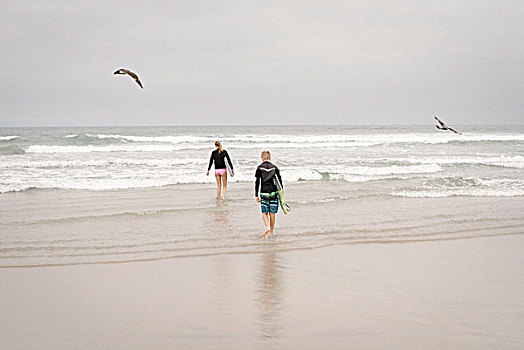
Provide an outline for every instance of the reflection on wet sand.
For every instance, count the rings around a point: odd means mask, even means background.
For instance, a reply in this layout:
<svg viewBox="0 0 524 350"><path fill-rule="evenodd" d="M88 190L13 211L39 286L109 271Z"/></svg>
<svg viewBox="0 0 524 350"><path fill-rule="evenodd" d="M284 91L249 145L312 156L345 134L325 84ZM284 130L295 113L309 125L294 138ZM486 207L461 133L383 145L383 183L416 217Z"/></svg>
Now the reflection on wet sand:
<svg viewBox="0 0 524 350"><path fill-rule="evenodd" d="M284 287L281 266L281 262L277 253L273 252L266 252L261 255L261 267L259 272L257 289L256 291L259 321L258 325L260 337L260 341L269 348L278 347L279 340L282 335L284 323L281 317Z"/></svg>
<svg viewBox="0 0 524 350"><path fill-rule="evenodd" d="M233 286L233 272L230 268L229 263L229 257L225 256L217 257L218 262L212 274L213 287L212 294L214 295L215 309L218 310L225 318L231 314L231 307L230 302L233 298L234 293L229 289L227 288ZM230 227L229 220L229 210L227 202L217 199L215 208L212 209L213 213L213 222L211 223L218 235L221 235L221 229Z"/></svg>
<svg viewBox="0 0 524 350"><path fill-rule="evenodd" d="M227 201L218 200L217 199L215 208L213 209L214 219L214 224L217 225L222 228L226 227L230 227L229 218L230 211Z"/></svg>

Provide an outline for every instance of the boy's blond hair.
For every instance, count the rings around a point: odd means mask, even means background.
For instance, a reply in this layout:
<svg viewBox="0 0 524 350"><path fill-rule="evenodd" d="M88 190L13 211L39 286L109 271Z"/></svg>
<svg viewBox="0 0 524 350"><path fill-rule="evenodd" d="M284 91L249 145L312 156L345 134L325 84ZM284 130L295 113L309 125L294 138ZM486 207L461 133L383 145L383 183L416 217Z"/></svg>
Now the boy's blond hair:
<svg viewBox="0 0 524 350"><path fill-rule="evenodd" d="M270 151L263 151L261 154L261 156L262 160L267 161L271 160L271 156Z"/></svg>

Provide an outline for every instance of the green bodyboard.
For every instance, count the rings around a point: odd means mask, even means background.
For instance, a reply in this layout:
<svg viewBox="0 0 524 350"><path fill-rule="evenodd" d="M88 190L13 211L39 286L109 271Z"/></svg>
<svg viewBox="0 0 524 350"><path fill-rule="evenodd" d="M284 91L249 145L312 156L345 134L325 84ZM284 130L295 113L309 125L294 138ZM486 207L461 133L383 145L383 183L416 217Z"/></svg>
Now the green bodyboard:
<svg viewBox="0 0 524 350"><path fill-rule="evenodd" d="M290 209L289 205L285 203L284 195L284 191L281 184L276 176L274 178L274 182L277 188L277 192L278 200L279 204L282 209L285 215L289 213Z"/></svg>

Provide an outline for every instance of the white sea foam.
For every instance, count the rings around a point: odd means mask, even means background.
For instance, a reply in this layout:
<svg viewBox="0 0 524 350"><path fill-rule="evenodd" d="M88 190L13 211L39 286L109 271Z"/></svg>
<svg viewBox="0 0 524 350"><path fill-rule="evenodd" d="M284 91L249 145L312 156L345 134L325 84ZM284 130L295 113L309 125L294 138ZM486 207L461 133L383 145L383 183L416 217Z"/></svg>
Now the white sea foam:
<svg viewBox="0 0 524 350"><path fill-rule="evenodd" d="M524 157L522 156L501 156L493 159L489 161L491 163L490 164L498 166L505 167L523 169L524 167Z"/></svg>
<svg viewBox="0 0 524 350"><path fill-rule="evenodd" d="M64 146L52 145L32 145L27 148L26 153L80 153L103 152L169 152L185 150L212 149L209 143L167 143L153 144L155 143L143 143L121 144L99 145L87 145L83 146L73 145ZM228 146L228 150L249 149L266 149L270 147L272 149L293 149L304 148L304 144L298 143L274 142L270 144L262 143L245 144L233 143ZM326 143L317 144L308 144L307 146L313 148L343 147L338 143ZM358 147L367 146L364 144L352 145Z"/></svg>
<svg viewBox="0 0 524 350"><path fill-rule="evenodd" d="M159 129L136 128L70 129L66 135L59 130L46 130L40 135L32 133L22 145L7 143L0 147L0 179L1 191L20 190L32 188L111 189L162 186L189 183L214 183L214 176L205 176L214 141L220 139L231 156L235 167L236 176L228 180L232 182L252 182L261 149L273 150L274 163L279 166L285 183L308 181L323 182L335 181L352 183L348 188L357 188L361 182L375 181L369 190L382 194L391 191L391 187L406 184L404 195L419 196L442 196L460 192L477 193L518 193L523 186L518 183L497 183L496 180L518 178L524 168L524 134L512 133L507 128L492 132L455 134L438 132L406 132L396 127L393 132L387 128L352 128L299 127L300 133L294 134L291 128L268 128L269 132L262 134L256 133L262 128L232 127L214 135L211 128L166 129L165 135L158 135ZM273 130L286 130L281 135Z"/></svg>
<svg viewBox="0 0 524 350"><path fill-rule="evenodd" d="M345 173L349 174L360 175L387 175L410 174L433 173L442 172L442 168L437 164L422 164L424 165L401 166L394 165L387 167L370 167L358 166L348 167Z"/></svg>
<svg viewBox="0 0 524 350"><path fill-rule="evenodd" d="M285 174L286 181L296 182L297 181L317 181L323 179L322 175L317 171L308 169L300 168L289 168L287 169L283 168L282 170Z"/></svg>
<svg viewBox="0 0 524 350"><path fill-rule="evenodd" d="M202 158L172 158L168 159L162 158L106 158L101 159L97 158L80 159L76 158L66 159L47 159L49 160L16 158L5 161L2 167L5 169L16 169L29 168L33 169L46 168L74 168L97 167L103 168L112 167L141 166L148 168L152 167L161 168L168 168L174 166L178 166L182 165L187 167L196 165L200 167L208 161L208 159Z"/></svg>
<svg viewBox="0 0 524 350"><path fill-rule="evenodd" d="M23 191L29 189L62 189L85 190L113 190L137 188L148 188L161 187L170 185L195 183L205 183L210 182L210 179L206 178L205 174L200 176L199 179L192 174L178 174L175 179L174 175L170 177L167 176L161 177L154 174L144 174L144 176L129 178L122 176L122 178L111 178L107 179L101 178L94 178L95 174L90 173L91 177L87 177L71 176L62 176L54 178L50 177L35 179L20 179L21 181L13 182L7 185L0 183L0 193L19 191Z"/></svg>
<svg viewBox="0 0 524 350"><path fill-rule="evenodd" d="M32 145L27 148L26 153L91 153L98 152L96 153L107 152L170 152L189 149L205 149L209 148L209 145L180 145L158 144L114 144L110 145L100 146L96 145L76 146L72 145L68 146L44 145Z"/></svg>
<svg viewBox="0 0 524 350"><path fill-rule="evenodd" d="M0 141L8 141L13 140L18 138L20 137L16 135L13 135L9 136L0 136Z"/></svg>
<svg viewBox="0 0 524 350"><path fill-rule="evenodd" d="M390 194L397 196L417 198L435 198L455 196L468 196L491 197L503 197L524 196L524 181L519 179L501 178L493 178L491 179L467 177L458 179L446 181L438 185L426 185L416 190L406 190L392 191Z"/></svg>
<svg viewBox="0 0 524 350"><path fill-rule="evenodd" d="M478 178L480 179L476 179L477 183L482 186L490 187L491 188L495 188L502 187L510 189L524 189L524 180L518 179L502 178L498 178L490 179Z"/></svg>
<svg viewBox="0 0 524 350"><path fill-rule="evenodd" d="M461 189L445 189L433 190L411 191L404 191L392 192L391 195L396 196L414 198L440 198L456 196L481 197L509 197L524 196L524 189L501 189L479 188L463 188Z"/></svg>
<svg viewBox="0 0 524 350"><path fill-rule="evenodd" d="M325 165L318 168L320 169L310 169L302 167L282 167L281 171L285 174L286 180L291 182L304 181L335 180L341 180L349 182L362 182L386 179L400 175L420 174L441 172L442 168L435 164L430 164L426 165L394 166L382 167L354 166L340 165Z"/></svg>
<svg viewBox="0 0 524 350"><path fill-rule="evenodd" d="M483 156L438 156L406 158L384 158L372 160L368 160L377 163L398 162L402 162L416 164L437 164L441 165L458 164L486 165L491 166L496 166L512 168L524 168L524 157L519 155L513 156L500 156L487 155Z"/></svg>
<svg viewBox="0 0 524 350"><path fill-rule="evenodd" d="M86 136L95 137L101 139L118 139L135 142L163 143L170 143L175 144L184 143L207 142L211 142L214 140L207 137L186 135L170 136L136 136L130 135L108 134L98 134L94 135L90 134L86 134Z"/></svg>
<svg viewBox="0 0 524 350"><path fill-rule="evenodd" d="M524 134L473 134L469 133L460 135L452 134L444 134L438 133L413 133L377 134L344 134L312 135L308 134L300 135L286 134L246 135L236 135L229 137L223 138L224 141L256 142L254 143L264 142L285 141L289 143L300 143L306 145L318 143L356 144L371 145L398 143L411 143L436 144L454 142L471 142L494 141L524 141Z"/></svg>
<svg viewBox="0 0 524 350"><path fill-rule="evenodd" d="M249 144L260 144L277 143L284 144L289 147L306 146L310 145L332 147L363 147L386 144L405 143L434 144L440 144L452 142L515 141L524 141L524 135L520 134L460 134L462 135L435 133L408 133L382 134L339 134L321 135L301 134L297 135L291 134L266 134L262 135L252 134L240 134L221 137L222 141L230 146L249 148ZM145 143L169 143L173 144L188 143L213 143L217 137L212 137L192 135L178 135L146 136L111 134L88 134L86 136L103 140L111 139ZM65 137L75 137L79 135L73 134Z"/></svg>
<svg viewBox="0 0 524 350"><path fill-rule="evenodd" d="M397 175L406 174L411 174L434 173L441 172L442 168L437 164L425 164L401 166L397 165L385 166L366 166L342 165L322 165L318 167L318 172L325 173L336 179L342 178L346 175L371 176Z"/></svg>

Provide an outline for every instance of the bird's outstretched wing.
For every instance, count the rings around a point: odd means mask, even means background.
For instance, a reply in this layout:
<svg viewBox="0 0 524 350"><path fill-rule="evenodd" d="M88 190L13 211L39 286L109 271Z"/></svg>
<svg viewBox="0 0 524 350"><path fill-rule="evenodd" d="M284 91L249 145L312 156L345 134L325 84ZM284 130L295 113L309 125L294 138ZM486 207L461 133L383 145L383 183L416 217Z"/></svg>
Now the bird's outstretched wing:
<svg viewBox="0 0 524 350"><path fill-rule="evenodd" d="M450 127L448 127L449 130L455 132L453 133L461 134L458 132L454 129Z"/></svg>
<svg viewBox="0 0 524 350"><path fill-rule="evenodd" d="M127 69L122 68L114 72L114 74L126 74L133 78L139 86L143 89L143 86L138 76L133 72Z"/></svg>
<svg viewBox="0 0 524 350"><path fill-rule="evenodd" d="M140 81L139 77L133 72L128 70L124 70L124 72L133 78L139 86L143 89L143 86L141 82Z"/></svg>
<svg viewBox="0 0 524 350"><path fill-rule="evenodd" d="M122 71L126 74L127 74L136 80L137 78L138 80L138 76L135 73L131 71L126 69L122 69Z"/></svg>
<svg viewBox="0 0 524 350"><path fill-rule="evenodd" d="M434 116L434 117L442 127L446 127L445 123L442 121L436 116Z"/></svg>
<svg viewBox="0 0 524 350"><path fill-rule="evenodd" d="M139 86L143 89L143 86L139 79L138 78L136 79L135 80Z"/></svg>

